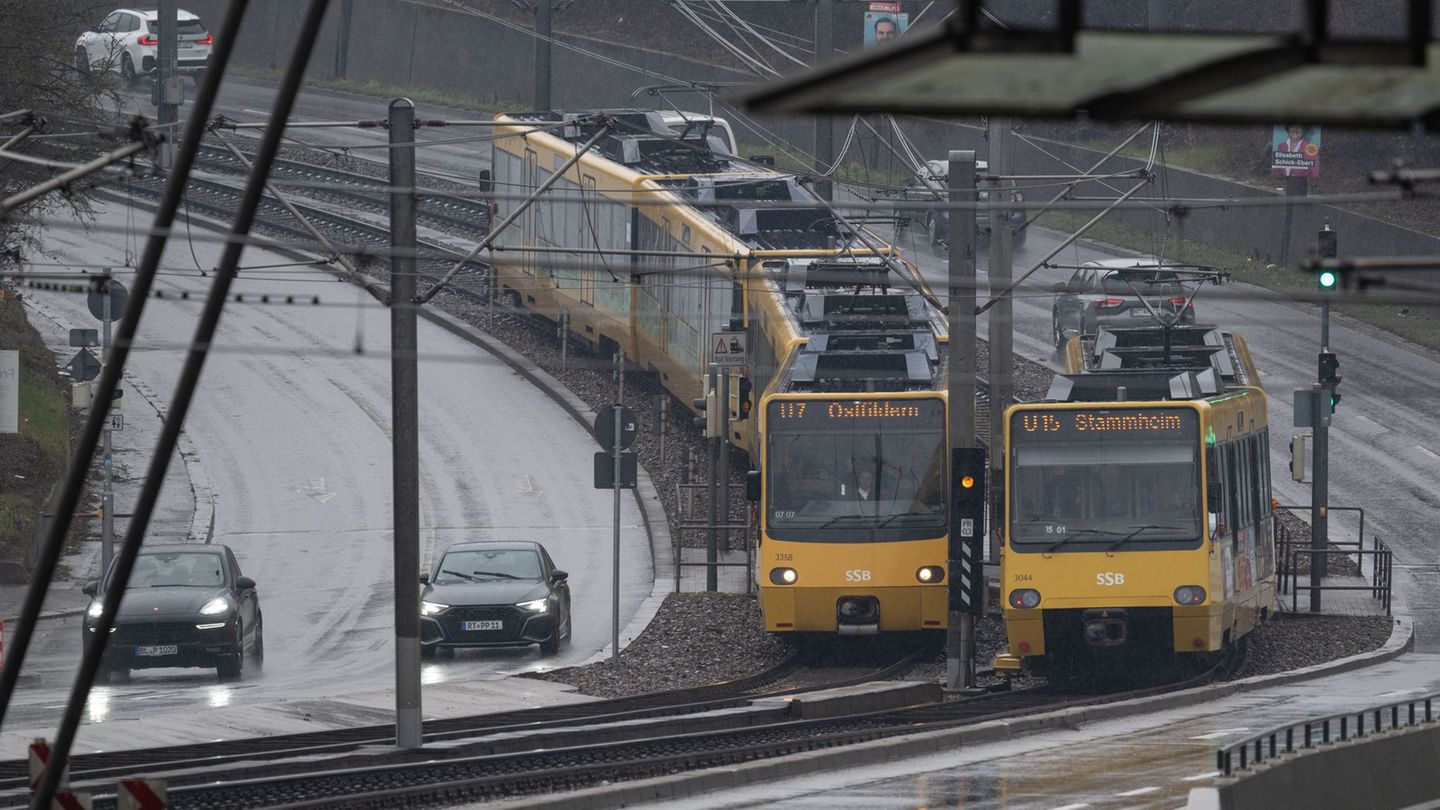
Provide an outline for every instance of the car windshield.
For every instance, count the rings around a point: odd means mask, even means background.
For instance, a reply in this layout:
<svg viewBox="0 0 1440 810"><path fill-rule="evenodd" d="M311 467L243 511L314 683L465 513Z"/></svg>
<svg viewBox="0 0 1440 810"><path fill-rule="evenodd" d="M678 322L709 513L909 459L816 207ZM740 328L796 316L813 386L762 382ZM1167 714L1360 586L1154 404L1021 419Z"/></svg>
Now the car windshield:
<svg viewBox="0 0 1440 810"><path fill-rule="evenodd" d="M144 554L137 557L128 585L129 589L164 587L217 587L224 584L224 567L221 555L216 553L177 552Z"/></svg>
<svg viewBox="0 0 1440 810"><path fill-rule="evenodd" d="M541 580L541 566L539 554L533 550L513 549L468 549L448 552L444 555L434 580L436 584L502 579Z"/></svg>

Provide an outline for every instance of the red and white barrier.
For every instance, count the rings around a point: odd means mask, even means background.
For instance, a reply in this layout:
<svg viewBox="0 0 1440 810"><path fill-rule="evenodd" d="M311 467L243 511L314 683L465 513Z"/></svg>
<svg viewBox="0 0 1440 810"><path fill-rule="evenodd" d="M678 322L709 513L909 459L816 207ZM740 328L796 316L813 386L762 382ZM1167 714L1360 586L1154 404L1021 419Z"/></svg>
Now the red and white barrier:
<svg viewBox="0 0 1440 810"><path fill-rule="evenodd" d="M117 795L117 810L164 810L167 806L167 788L164 780L127 778L119 780Z"/></svg>
<svg viewBox="0 0 1440 810"><path fill-rule="evenodd" d="M28 763L30 787L32 793L38 789L51 755L50 747L44 738L35 738L29 746ZM61 786L56 792L51 806L53 810L92 810L92 796L88 793L71 792L68 787L68 764L60 782Z"/></svg>

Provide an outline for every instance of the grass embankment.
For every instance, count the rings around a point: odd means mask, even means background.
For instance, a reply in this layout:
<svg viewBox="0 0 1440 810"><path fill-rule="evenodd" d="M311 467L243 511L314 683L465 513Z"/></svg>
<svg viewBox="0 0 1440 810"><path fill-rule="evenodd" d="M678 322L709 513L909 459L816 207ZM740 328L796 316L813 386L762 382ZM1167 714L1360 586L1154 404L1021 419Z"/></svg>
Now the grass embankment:
<svg viewBox="0 0 1440 810"><path fill-rule="evenodd" d="M1231 280L1248 283L1283 294L1313 295L1315 291L1313 279L1293 266L1276 266L1195 242L1170 238L1165 243L1165 259L1213 266L1231 272ZM1385 330L1429 349L1440 351L1440 307L1410 303L1369 303L1354 301L1335 301L1332 311ZM1087 238L1149 254L1156 250L1157 235L1101 220L1085 234ZM1092 214L1069 211L1050 211L1041 217L1036 224L1062 231L1073 231L1090 218Z"/></svg>
<svg viewBox="0 0 1440 810"><path fill-rule="evenodd" d="M12 290L0 286L0 350L20 350L19 434L0 434L0 561L3 565L0 575L14 571L14 563L24 563L34 540L37 518L53 484L61 477L68 460L72 427L69 385L56 371L55 357L45 347L41 336L28 321L18 295Z"/></svg>

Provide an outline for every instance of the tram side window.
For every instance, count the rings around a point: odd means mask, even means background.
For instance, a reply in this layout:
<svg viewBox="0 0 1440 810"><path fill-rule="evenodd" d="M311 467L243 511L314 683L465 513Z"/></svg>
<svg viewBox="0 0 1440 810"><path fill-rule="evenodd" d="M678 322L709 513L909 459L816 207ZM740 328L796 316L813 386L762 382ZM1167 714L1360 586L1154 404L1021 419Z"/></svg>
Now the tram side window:
<svg viewBox="0 0 1440 810"><path fill-rule="evenodd" d="M1237 448L1233 443L1222 447L1226 496L1226 513L1223 521L1233 539L1239 519L1239 488Z"/></svg>
<svg viewBox="0 0 1440 810"><path fill-rule="evenodd" d="M1250 499L1250 524L1258 523L1264 512L1262 505L1262 486L1260 438L1257 434L1247 438L1247 448L1250 462L1247 468L1250 481L1248 490Z"/></svg>
<svg viewBox="0 0 1440 810"><path fill-rule="evenodd" d="M1261 514L1268 515L1273 511L1271 507L1272 489L1268 429L1259 434L1261 449L1259 461L1262 474L1261 509Z"/></svg>

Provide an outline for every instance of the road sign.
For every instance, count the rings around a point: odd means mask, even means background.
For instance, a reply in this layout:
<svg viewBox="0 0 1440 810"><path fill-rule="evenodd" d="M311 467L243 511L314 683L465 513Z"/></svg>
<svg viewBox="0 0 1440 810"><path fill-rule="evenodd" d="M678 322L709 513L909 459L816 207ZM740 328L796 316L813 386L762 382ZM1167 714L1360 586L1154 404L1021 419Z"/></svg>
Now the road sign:
<svg viewBox="0 0 1440 810"><path fill-rule="evenodd" d="M107 428L113 432L122 432L124 429L124 424L123 413L113 412L108 415Z"/></svg>
<svg viewBox="0 0 1440 810"><path fill-rule="evenodd" d="M69 345L72 347L93 347L101 345L98 330L94 329L69 329Z"/></svg>
<svg viewBox="0 0 1440 810"><path fill-rule="evenodd" d="M747 334L743 332L719 332L712 333L711 344L711 363L718 367L742 367L747 365Z"/></svg>
<svg viewBox="0 0 1440 810"><path fill-rule="evenodd" d="M65 367L72 380L79 382L87 382L96 378L101 370L101 365L98 359L86 349L82 347Z"/></svg>
<svg viewBox="0 0 1440 810"><path fill-rule="evenodd" d="M594 453L594 488L599 489L610 489L615 486L614 475L614 461L615 457L613 451L605 451ZM621 480L618 485L623 488L633 488L637 485L638 469L636 454L632 451L624 451L620 454L621 464Z"/></svg>
<svg viewBox="0 0 1440 810"><path fill-rule="evenodd" d="M122 283L113 279L108 282L110 303L110 315L109 320L113 322L121 319L128 304L128 291ZM88 295L87 302L89 310L94 317L103 321L106 320L104 312L104 304L105 298L99 290L99 284L104 282L98 282L91 289Z"/></svg>
<svg viewBox="0 0 1440 810"><path fill-rule="evenodd" d="M601 447L608 453L612 453L615 445L615 410L620 410L620 446L622 450L630 447L634 442L638 428L638 423L631 409L623 405L615 404L601 409L596 418L594 426L594 435Z"/></svg>

